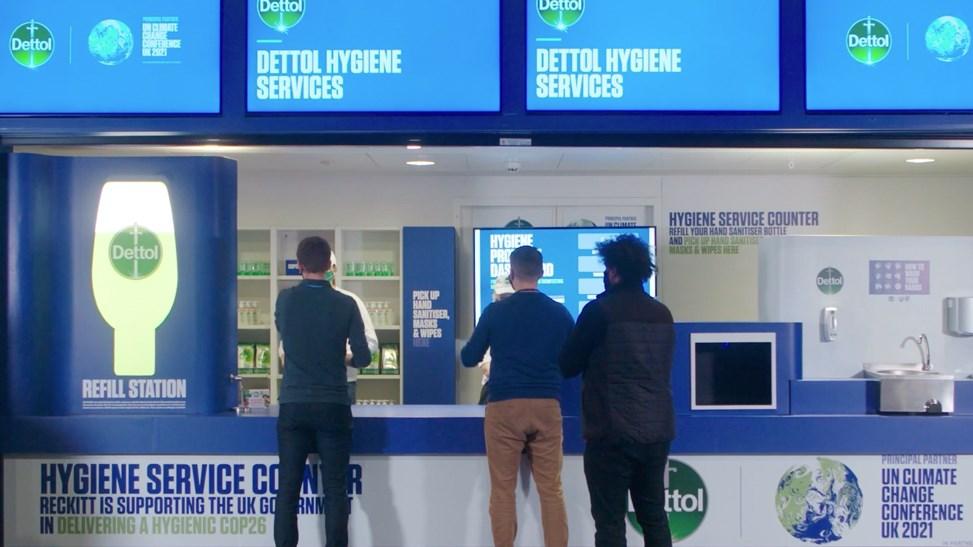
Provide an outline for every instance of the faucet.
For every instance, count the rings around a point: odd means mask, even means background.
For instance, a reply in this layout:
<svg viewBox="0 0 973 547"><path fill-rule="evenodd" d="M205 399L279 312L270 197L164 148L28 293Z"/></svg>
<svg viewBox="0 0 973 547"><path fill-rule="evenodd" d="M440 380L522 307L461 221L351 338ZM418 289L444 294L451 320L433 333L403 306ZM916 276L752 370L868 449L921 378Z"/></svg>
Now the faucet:
<svg viewBox="0 0 973 547"><path fill-rule="evenodd" d="M904 348L907 343L911 341L915 343L919 350L922 367L922 371L930 371L931 369L929 340L923 332L918 338L910 336L904 339L899 348Z"/></svg>

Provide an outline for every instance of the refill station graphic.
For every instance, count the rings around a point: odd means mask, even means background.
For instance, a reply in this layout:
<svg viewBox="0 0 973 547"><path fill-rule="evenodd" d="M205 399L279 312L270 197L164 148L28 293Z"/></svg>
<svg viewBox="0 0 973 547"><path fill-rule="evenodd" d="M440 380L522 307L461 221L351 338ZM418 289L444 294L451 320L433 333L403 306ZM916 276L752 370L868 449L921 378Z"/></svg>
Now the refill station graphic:
<svg viewBox="0 0 973 547"><path fill-rule="evenodd" d="M156 370L155 340L157 328L168 316L175 298L178 284L177 249L168 189L163 182L108 182L102 188L97 216L92 261L92 289L99 312L114 329L114 371L116 376L152 376Z"/></svg>
<svg viewBox="0 0 973 547"><path fill-rule="evenodd" d="M220 158L79 158L12 154L8 177L8 331L6 394L13 415L130 414L134 413L213 414L233 407L238 387L229 380L236 364L236 163Z"/></svg>
<svg viewBox="0 0 973 547"><path fill-rule="evenodd" d="M668 0L622 0L602 1L574 0L527 0L527 105L529 110L592 111L618 110L683 111L775 111L779 109L779 5L777 0Z"/></svg>
<svg viewBox="0 0 973 547"><path fill-rule="evenodd" d="M973 96L968 92L973 79L973 60L970 55L973 4L962 0L930 0L922 2L903 0L868 0L853 2L838 0L808 0L806 5L807 47L807 108L811 110L973 110Z"/></svg>
<svg viewBox="0 0 973 547"><path fill-rule="evenodd" d="M377 0L366 2L343 0L248 0L248 107L251 112L493 112L499 111L500 63L499 0L458 1L454 0Z"/></svg>
<svg viewBox="0 0 973 547"><path fill-rule="evenodd" d="M493 288L497 277L507 277L510 268L509 257L512 251L521 246L526 245L537 247L544 256L544 277L540 280L539 289L553 299L565 305L569 312L576 318L584 306L604 290L604 266L597 253L597 243L624 234L633 234L647 243L654 259L656 227L617 228L539 228L517 229L476 229L474 235L475 311L477 321L485 307L492 302ZM651 296L656 296L656 278L653 274L645 288Z"/></svg>
<svg viewBox="0 0 973 547"><path fill-rule="evenodd" d="M130 0L122 2L111 0L45 0L41 2L0 2L0 33L7 38L8 53L0 56L0 110L4 114L46 114L153 113L194 114L220 113L220 0Z"/></svg>

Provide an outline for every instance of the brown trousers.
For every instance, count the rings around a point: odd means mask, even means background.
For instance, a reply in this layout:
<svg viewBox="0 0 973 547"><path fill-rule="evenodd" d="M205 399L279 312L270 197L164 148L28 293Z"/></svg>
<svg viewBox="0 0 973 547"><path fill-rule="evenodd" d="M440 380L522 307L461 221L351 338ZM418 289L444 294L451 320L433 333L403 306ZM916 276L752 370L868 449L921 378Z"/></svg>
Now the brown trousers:
<svg viewBox="0 0 973 547"><path fill-rule="evenodd" d="M568 543L568 527L561 480L563 449L562 420L559 401L553 399L513 399L487 403L484 426L486 448L491 481L490 514L495 547L513 547L517 529L516 498L516 486L522 453L526 450L532 474L539 494L545 547L566 547Z"/></svg>

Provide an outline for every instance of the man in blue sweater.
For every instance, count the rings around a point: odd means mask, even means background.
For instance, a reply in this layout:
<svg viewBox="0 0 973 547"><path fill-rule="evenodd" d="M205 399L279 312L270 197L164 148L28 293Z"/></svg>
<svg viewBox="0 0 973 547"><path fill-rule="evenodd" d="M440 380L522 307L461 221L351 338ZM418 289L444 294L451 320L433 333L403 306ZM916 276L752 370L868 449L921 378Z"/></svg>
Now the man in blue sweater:
<svg viewBox="0 0 973 547"><path fill-rule="evenodd" d="M279 482L274 529L276 547L295 547L298 543L297 510L307 455L316 448L320 456L325 503L325 522L327 547L347 547L349 506L346 490L346 479L351 447L352 419L346 376L346 347L350 345L352 356L348 364L357 368L365 367L371 359L359 308L353 299L335 290L325 278L325 272L330 268L331 250L327 241L319 237L310 237L301 241L297 250L298 265L304 280L295 287L281 291L276 302L276 324L287 357L280 397L280 409L277 427L280 459Z"/></svg>
<svg viewBox="0 0 973 547"><path fill-rule="evenodd" d="M460 354L465 367L477 366L489 347L491 353L490 400L486 407L484 431L491 482L490 511L494 544L498 547L513 547L517 527L515 491L521 455L526 450L539 494L546 547L567 547L568 529L560 475L563 457L562 438L562 422L559 399L562 381L557 361L559 353L573 327L573 319L564 307L539 291L537 287L543 272L543 257L537 249L524 245L510 255L510 282L516 292L505 299L491 304L484 310L472 336Z"/></svg>

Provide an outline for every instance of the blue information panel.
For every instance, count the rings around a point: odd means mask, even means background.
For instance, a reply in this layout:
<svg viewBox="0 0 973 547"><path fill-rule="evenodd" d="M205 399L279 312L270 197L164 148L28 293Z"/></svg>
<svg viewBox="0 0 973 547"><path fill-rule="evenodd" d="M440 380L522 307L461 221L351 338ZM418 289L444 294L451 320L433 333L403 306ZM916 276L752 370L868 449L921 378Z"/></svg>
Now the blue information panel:
<svg viewBox="0 0 973 547"><path fill-rule="evenodd" d="M456 229L450 227L404 227L402 232L403 332L402 365L400 372L403 378L403 404L456 404L455 272Z"/></svg>
<svg viewBox="0 0 973 547"><path fill-rule="evenodd" d="M475 310L477 322L483 309L492 302L494 283L499 276L506 277L509 272L509 255L515 249L524 245L530 245L539 249L543 255L545 273L539 284L540 290L555 300L562 303L575 318L584 306L604 290L604 267L597 253L597 243L624 234L633 234L647 242L654 258L656 227L609 228L542 228L512 229L477 229L474 236L475 254L474 258L475 284ZM656 296L656 277L652 276L646 288L651 296Z"/></svg>
<svg viewBox="0 0 973 547"><path fill-rule="evenodd" d="M0 56L0 114L215 114L220 112L220 0L45 0L33 2L0 1L0 30L7 39L6 52Z"/></svg>
<svg viewBox="0 0 973 547"><path fill-rule="evenodd" d="M529 110L594 111L620 110L639 111L775 111L779 109L779 0L618 0L590 2L586 0L527 0L528 60L527 104Z"/></svg>
<svg viewBox="0 0 973 547"><path fill-rule="evenodd" d="M409 2L397 0L248 0L248 105L250 112L494 112L499 110L499 0L416 0Z"/></svg>
<svg viewBox="0 0 973 547"><path fill-rule="evenodd" d="M970 53L973 4L965 0L927 0L920 2L904 0L807 0L807 109L813 110L973 110L973 59Z"/></svg>

